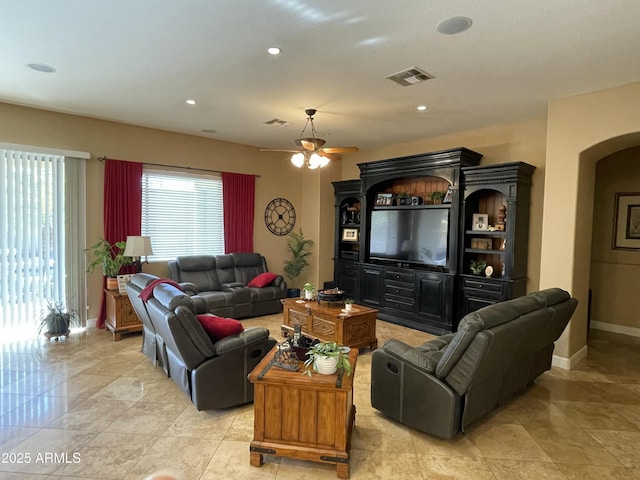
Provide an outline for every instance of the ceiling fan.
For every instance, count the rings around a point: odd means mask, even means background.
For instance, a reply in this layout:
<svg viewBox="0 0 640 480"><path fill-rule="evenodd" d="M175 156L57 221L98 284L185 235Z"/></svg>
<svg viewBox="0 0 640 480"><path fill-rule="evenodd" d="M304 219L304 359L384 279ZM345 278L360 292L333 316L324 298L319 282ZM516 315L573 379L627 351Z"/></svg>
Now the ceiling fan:
<svg viewBox="0 0 640 480"><path fill-rule="evenodd" d="M322 168L327 165L332 160L337 160L342 157L338 154L359 151L358 147L324 147L326 141L317 137L317 135L313 121L313 116L317 113L316 109L306 109L307 120L299 138L295 139L295 144L302 148L297 150L287 149L261 149L261 151L269 151L292 152L291 162L297 167L301 168L305 166L310 169ZM311 126L311 137L304 137L305 131L310 124Z"/></svg>

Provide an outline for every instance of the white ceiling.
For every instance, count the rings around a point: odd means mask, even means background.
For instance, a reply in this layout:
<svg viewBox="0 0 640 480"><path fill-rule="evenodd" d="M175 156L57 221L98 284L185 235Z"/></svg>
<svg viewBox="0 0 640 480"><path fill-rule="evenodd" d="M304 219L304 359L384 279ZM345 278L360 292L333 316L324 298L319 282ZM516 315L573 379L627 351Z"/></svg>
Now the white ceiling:
<svg viewBox="0 0 640 480"><path fill-rule="evenodd" d="M257 0L0 0L0 101L264 147L292 148L304 125L306 107L319 109L314 121L319 135L329 134L326 146L356 146L364 148L544 116L549 100L640 81L640 1L634 0ZM436 78L410 87L399 86L384 77L415 65ZM472 28L458 35L440 35L436 29L438 23L454 15L472 18ZM25 67L31 61L55 66L56 73L40 73ZM294 123L280 128L263 124L275 118ZM283 53L276 57L266 54L267 46L282 47ZM415 109L420 103L430 106L424 113ZM198 100L195 106L185 104L187 98Z"/></svg>

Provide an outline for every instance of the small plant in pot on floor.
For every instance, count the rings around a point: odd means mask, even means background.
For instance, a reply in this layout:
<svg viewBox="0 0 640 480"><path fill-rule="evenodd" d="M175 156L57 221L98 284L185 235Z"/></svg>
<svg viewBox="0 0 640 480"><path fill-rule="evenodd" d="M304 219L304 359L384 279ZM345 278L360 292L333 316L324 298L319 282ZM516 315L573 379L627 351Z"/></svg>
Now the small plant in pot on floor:
<svg viewBox="0 0 640 480"><path fill-rule="evenodd" d="M307 359L304 364L306 368L304 374L311 376L313 371L322 374L330 375L335 373L339 369L344 370L345 375L351 375L352 371L352 366L348 358L349 347L340 346L335 342L320 342L311 346L307 354Z"/></svg>
<svg viewBox="0 0 640 480"><path fill-rule="evenodd" d="M65 304L61 302L48 300L46 309L43 312L40 320L38 332L39 335L43 333L48 338L55 337L56 339L61 336L68 336L71 327L80 326L79 314L75 309L67 309Z"/></svg>

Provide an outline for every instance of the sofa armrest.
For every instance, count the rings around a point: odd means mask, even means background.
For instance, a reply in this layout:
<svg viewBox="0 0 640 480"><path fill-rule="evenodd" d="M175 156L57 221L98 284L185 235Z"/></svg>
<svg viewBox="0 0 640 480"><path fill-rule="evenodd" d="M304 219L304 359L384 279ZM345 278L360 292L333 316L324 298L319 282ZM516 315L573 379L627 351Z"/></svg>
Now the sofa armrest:
<svg viewBox="0 0 640 480"><path fill-rule="evenodd" d="M199 293L198 289L194 283L188 282L179 282L178 284L183 292L191 296L195 295Z"/></svg>
<svg viewBox="0 0 640 480"><path fill-rule="evenodd" d="M391 356L401 361L409 364L426 373L433 374L439 361L443 353L439 350L433 350L425 351L415 347L412 347L398 340L392 339L384 344L383 350Z"/></svg>
<svg viewBox="0 0 640 480"><path fill-rule="evenodd" d="M253 327L245 330L237 335L233 335L223 338L214 344L214 350L216 355L223 355L229 352L244 348L248 345L261 342L269 338L269 330L263 327Z"/></svg>

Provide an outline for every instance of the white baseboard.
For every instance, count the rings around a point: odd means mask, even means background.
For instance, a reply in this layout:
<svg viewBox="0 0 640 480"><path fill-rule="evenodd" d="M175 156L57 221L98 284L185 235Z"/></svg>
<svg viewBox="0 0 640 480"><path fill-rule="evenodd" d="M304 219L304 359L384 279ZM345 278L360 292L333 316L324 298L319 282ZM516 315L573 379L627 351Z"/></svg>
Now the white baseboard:
<svg viewBox="0 0 640 480"><path fill-rule="evenodd" d="M97 318L88 318L86 322L86 328L96 328L97 320Z"/></svg>
<svg viewBox="0 0 640 480"><path fill-rule="evenodd" d="M588 346L585 345L577 352L569 358L553 355L552 360L552 366L567 370L570 370L582 360L587 357L588 350Z"/></svg>
<svg viewBox="0 0 640 480"><path fill-rule="evenodd" d="M610 332L623 334L636 337L640 337L640 328L621 325L604 322L596 321L591 321L590 325L591 328Z"/></svg>

